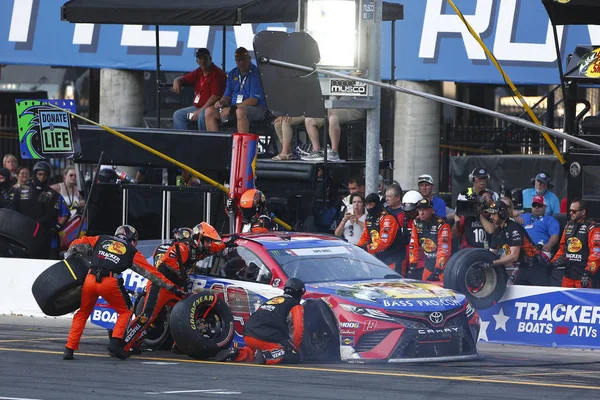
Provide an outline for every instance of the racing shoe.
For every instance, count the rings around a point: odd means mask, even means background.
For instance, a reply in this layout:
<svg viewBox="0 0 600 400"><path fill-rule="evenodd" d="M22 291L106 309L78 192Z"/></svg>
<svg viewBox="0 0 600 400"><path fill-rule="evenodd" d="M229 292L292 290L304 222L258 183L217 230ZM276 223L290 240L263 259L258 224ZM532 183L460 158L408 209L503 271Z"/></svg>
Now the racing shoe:
<svg viewBox="0 0 600 400"><path fill-rule="evenodd" d="M235 347L232 347L221 351L216 355L215 360L215 361L220 362L230 362L234 361L239 354L239 349Z"/></svg>
<svg viewBox="0 0 600 400"><path fill-rule="evenodd" d="M266 365L266 359L262 350L256 350L255 355L255 357L254 364Z"/></svg>
<svg viewBox="0 0 600 400"><path fill-rule="evenodd" d="M70 348L66 347L65 347L63 355L63 360L74 360L74 350Z"/></svg>
<svg viewBox="0 0 600 400"><path fill-rule="evenodd" d="M107 347L110 356L120 358L118 359L124 360L128 358L128 354L124 350L124 345L122 339L112 337L109 344Z"/></svg>

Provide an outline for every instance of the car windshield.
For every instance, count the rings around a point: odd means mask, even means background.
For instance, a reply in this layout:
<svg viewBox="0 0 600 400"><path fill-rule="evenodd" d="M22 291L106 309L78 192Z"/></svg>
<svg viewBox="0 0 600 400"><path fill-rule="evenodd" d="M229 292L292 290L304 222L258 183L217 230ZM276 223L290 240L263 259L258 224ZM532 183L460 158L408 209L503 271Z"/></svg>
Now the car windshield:
<svg viewBox="0 0 600 400"><path fill-rule="evenodd" d="M270 250L270 254L282 268L288 277L296 277L307 283L380 279L396 279L402 277L382 262L367 252L355 246L344 246L293 248Z"/></svg>

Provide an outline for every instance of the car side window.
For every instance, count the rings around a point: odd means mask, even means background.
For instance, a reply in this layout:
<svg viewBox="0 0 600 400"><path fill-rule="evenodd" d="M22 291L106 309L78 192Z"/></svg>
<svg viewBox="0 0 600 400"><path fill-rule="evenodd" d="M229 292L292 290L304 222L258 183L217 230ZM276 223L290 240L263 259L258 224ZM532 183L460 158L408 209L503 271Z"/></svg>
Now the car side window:
<svg viewBox="0 0 600 400"><path fill-rule="evenodd" d="M238 272L238 279L245 281L263 283L269 284L271 281L272 273L265 263L253 252L243 247L237 247L236 249L238 254L244 261L245 265L245 269Z"/></svg>

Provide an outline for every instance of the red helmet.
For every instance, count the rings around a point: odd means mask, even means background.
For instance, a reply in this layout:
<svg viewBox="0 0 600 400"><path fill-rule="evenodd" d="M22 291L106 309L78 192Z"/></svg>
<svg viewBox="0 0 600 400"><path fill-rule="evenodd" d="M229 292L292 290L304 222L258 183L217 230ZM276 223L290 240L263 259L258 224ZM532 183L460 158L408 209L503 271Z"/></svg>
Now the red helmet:
<svg viewBox="0 0 600 400"><path fill-rule="evenodd" d="M244 219L248 221L254 216L264 214L266 210L266 198L264 194L259 190L255 189L248 189L241 197L240 202L240 206L242 213Z"/></svg>

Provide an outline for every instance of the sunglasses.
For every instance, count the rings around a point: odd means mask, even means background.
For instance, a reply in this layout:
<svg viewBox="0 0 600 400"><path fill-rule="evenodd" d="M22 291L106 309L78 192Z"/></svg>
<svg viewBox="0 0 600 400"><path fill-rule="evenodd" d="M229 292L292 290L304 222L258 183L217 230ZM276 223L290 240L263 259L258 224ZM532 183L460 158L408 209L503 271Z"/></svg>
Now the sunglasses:
<svg viewBox="0 0 600 400"><path fill-rule="evenodd" d="M575 213L583 211L584 210L575 210L571 209L570 208L569 213Z"/></svg>
<svg viewBox="0 0 600 400"><path fill-rule="evenodd" d="M533 203L532 206L534 208L540 208L544 206L544 205L537 203Z"/></svg>

